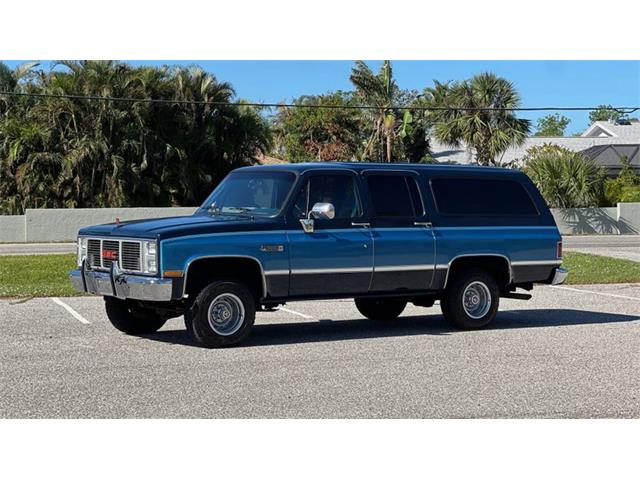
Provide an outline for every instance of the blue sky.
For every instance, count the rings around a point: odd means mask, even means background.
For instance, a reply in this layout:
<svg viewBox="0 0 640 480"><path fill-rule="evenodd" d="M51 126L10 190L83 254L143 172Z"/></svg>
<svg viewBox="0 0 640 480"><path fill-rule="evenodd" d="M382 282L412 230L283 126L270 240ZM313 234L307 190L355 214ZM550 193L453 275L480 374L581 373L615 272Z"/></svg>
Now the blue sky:
<svg viewBox="0 0 640 480"><path fill-rule="evenodd" d="M481 71L492 71L512 81L522 96L524 107L551 106L592 106L600 104L610 104L618 106L640 106L640 62L634 61L394 61L393 66L395 78L401 88L421 90L435 79L441 81L465 79ZM131 61L132 64L198 64L221 80L228 81L234 86L238 97L254 101L274 102L285 101L304 94L317 94L339 89L346 90L351 88L348 78L353 61ZM584 130L588 124L588 112L562 112L571 119L567 134ZM522 116L534 120L545 113L530 113ZM370 64L376 71L381 62L371 60ZM8 66L13 66L21 62L7 61ZM48 62L42 62L43 68L48 68Z"/></svg>

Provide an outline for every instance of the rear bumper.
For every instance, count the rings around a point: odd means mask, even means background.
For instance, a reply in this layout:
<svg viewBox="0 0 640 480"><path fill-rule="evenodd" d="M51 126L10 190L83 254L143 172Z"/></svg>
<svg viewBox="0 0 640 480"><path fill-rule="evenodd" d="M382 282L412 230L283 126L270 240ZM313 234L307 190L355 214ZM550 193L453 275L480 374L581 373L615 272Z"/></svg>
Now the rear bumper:
<svg viewBox="0 0 640 480"><path fill-rule="evenodd" d="M568 270L560 267L559 267L555 269L551 282L552 285L558 285L564 283L565 280L568 274Z"/></svg>
<svg viewBox="0 0 640 480"><path fill-rule="evenodd" d="M118 271L117 262L114 262L114 266L110 272L88 270L83 267L70 271L70 279L73 287L78 291L105 296L111 296L123 299L127 298L140 300L157 301L168 301L172 300L173 280L153 277L125 274Z"/></svg>

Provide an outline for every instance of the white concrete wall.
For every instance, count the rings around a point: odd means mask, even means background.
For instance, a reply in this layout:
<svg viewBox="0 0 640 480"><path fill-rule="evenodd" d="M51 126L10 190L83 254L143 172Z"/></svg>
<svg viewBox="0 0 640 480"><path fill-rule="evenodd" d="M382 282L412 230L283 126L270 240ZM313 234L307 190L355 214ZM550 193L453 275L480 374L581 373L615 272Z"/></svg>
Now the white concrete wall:
<svg viewBox="0 0 640 480"><path fill-rule="evenodd" d="M0 216L0 242L6 243L74 241L78 230L86 226L114 222L117 217L122 221L138 219L188 215L195 211L196 207L156 208L144 208L78 209L28 209L23 216ZM552 213L562 234L566 235L595 234L640 234L640 203L620 203L617 207L595 208L552 209Z"/></svg>
<svg viewBox="0 0 640 480"><path fill-rule="evenodd" d="M94 209L26 209L25 216L26 242L74 241L78 231L81 227L114 222L118 218L122 221L149 218L190 215L195 211L196 207L187 207L183 208L116 208Z"/></svg>
<svg viewBox="0 0 640 480"><path fill-rule="evenodd" d="M640 203L619 203L617 207L589 208L551 209L553 215L560 231L564 235L607 234L640 234Z"/></svg>
<svg viewBox="0 0 640 480"><path fill-rule="evenodd" d="M0 216L0 242L5 243L18 243L26 241L25 216L23 215L9 215L5 216Z"/></svg>

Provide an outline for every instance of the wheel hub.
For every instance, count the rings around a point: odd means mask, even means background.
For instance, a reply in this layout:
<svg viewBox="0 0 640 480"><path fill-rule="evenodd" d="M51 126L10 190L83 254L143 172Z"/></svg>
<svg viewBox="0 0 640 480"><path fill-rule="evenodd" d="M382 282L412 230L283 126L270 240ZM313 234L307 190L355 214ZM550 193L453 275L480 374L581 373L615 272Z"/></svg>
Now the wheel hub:
<svg viewBox="0 0 640 480"><path fill-rule="evenodd" d="M478 281L474 281L466 287L463 293L463 308L468 316L475 319L479 319L485 316L491 308L491 295L488 287L482 282Z"/></svg>
<svg viewBox="0 0 640 480"><path fill-rule="evenodd" d="M208 319L209 325L213 331L219 335L228 336L237 332L241 327L244 322L245 314L245 309L243 303L236 295L229 293L225 293L217 296L211 303L208 310Z"/></svg>

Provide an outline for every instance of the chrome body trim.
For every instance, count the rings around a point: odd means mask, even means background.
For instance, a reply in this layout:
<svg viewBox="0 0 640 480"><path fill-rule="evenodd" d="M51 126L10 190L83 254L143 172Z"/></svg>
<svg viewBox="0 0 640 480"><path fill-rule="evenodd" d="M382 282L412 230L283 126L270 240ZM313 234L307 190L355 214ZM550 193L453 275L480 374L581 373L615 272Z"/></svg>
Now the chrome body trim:
<svg viewBox="0 0 640 480"><path fill-rule="evenodd" d="M560 265L562 262L562 260L533 260L529 261L511 261L511 266L534 266L555 265Z"/></svg>
<svg viewBox="0 0 640 480"><path fill-rule="evenodd" d="M558 267L555 270L553 278L551 282L552 285L558 285L564 283L565 280L568 275L569 271L566 269Z"/></svg>
<svg viewBox="0 0 640 480"><path fill-rule="evenodd" d="M430 271L435 269L433 264L411 264L409 265L398 265L378 266L374 266L374 272L383 272L406 271Z"/></svg>
<svg viewBox="0 0 640 480"><path fill-rule="evenodd" d="M118 270L115 261L114 266L109 272L80 268L70 271L70 277L72 285L77 291L105 296L111 296L123 299L127 298L140 300L159 301L168 301L172 300L173 279L126 274Z"/></svg>
<svg viewBox="0 0 640 480"><path fill-rule="evenodd" d="M369 267L341 268L313 269L296 269L291 271L291 274L293 275L300 274L298 275L315 274L327 274L350 273L373 273L373 266Z"/></svg>

